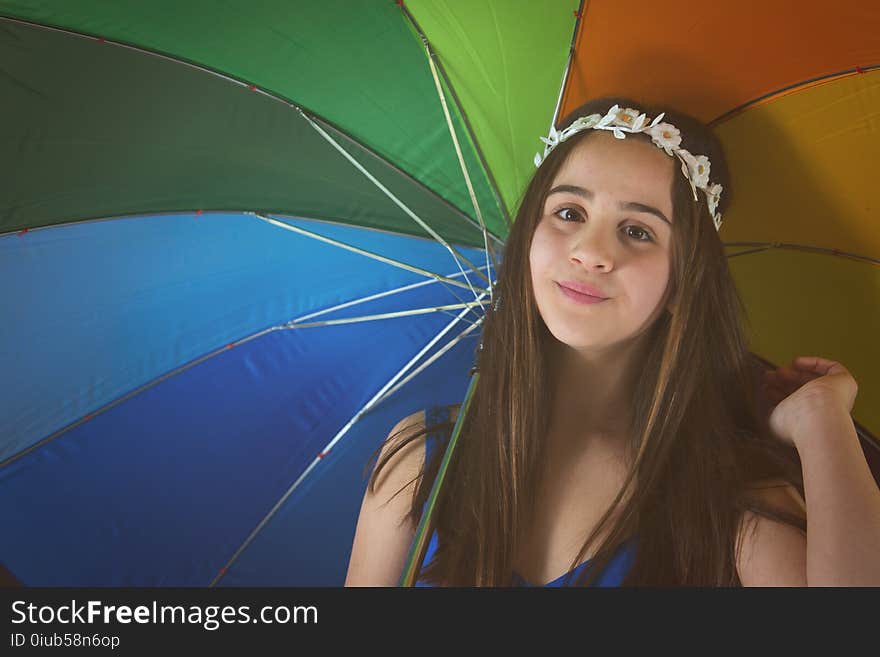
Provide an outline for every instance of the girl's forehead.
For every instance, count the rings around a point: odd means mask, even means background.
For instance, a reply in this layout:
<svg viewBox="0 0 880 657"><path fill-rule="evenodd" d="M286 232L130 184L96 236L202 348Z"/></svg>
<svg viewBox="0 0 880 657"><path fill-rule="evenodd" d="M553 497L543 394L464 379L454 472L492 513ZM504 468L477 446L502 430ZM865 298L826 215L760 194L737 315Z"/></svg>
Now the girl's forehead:
<svg viewBox="0 0 880 657"><path fill-rule="evenodd" d="M574 147L554 177L550 191L560 186L580 186L594 193L606 191L617 194L637 195L642 198L625 199L636 201L650 200L656 203L662 203L671 211L671 189L674 172L673 159L651 144L631 137L620 140L607 133L595 133L584 139Z"/></svg>
<svg viewBox="0 0 880 657"><path fill-rule="evenodd" d="M606 132L596 132L581 140L571 151L557 174L558 175L568 170L575 170L585 167L603 170L614 169L614 173L620 174L630 170L635 174L651 174L670 179L674 160L652 144L636 135L630 135L621 140Z"/></svg>

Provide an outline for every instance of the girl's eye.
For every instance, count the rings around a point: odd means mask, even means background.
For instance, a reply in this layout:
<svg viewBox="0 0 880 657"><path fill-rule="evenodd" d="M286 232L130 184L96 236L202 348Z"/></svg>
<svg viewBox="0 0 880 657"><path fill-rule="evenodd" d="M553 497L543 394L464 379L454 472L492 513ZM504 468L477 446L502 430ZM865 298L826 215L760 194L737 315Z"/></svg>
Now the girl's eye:
<svg viewBox="0 0 880 657"><path fill-rule="evenodd" d="M562 221L568 222L577 221L580 217L578 212L572 208L562 208L555 213ZM566 213L569 217L573 218L566 218Z"/></svg>
<svg viewBox="0 0 880 657"><path fill-rule="evenodd" d="M651 235L651 233L637 225L627 225L624 229L629 237L631 237L634 241L653 242L654 240ZM561 221L568 223L579 221L582 214L573 208L565 207L556 211L555 214ZM634 228L635 234L630 230Z"/></svg>
<svg viewBox="0 0 880 657"><path fill-rule="evenodd" d="M633 238L637 241L647 241L649 242L653 240L649 232L645 230L638 226L631 225L624 228L627 230L627 234L631 235L628 229L635 229L637 232L637 234L642 234L646 237L639 237Z"/></svg>

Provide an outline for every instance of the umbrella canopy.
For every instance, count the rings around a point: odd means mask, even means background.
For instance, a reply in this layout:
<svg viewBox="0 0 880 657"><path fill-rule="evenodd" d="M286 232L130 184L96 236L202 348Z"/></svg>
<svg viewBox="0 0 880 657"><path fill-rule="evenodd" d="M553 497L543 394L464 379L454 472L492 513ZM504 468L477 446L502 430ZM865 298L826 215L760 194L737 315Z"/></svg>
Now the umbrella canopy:
<svg viewBox="0 0 880 657"><path fill-rule="evenodd" d="M880 9L842 1L830 23L820 3L763 2L759 16L737 3L619 3L608 0L523 2L445 0L224 3L201 2L0 2L1 98L0 272L4 275L0 433L0 560L25 585L339 585L344 579L369 456L398 419L429 405L460 401L467 388L480 322L514 211L550 123L594 95L618 94L671 104L714 124L727 150L737 195L720 231L751 322L751 350L769 363L783 364L802 353L843 361L860 384L853 416L872 464L880 420L880 286L876 204L870 193L880 146Z"/></svg>

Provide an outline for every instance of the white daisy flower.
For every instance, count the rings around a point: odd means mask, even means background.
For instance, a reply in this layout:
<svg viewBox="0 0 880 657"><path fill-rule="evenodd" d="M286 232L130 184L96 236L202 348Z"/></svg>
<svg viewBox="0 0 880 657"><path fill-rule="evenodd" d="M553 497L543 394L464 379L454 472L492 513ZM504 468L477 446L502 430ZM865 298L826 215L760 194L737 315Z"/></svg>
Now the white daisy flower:
<svg viewBox="0 0 880 657"><path fill-rule="evenodd" d="M708 159L705 155L694 156L689 152L683 149L679 149L688 165L691 181L697 188L705 189L708 184L710 171L710 163Z"/></svg>
<svg viewBox="0 0 880 657"><path fill-rule="evenodd" d="M711 164L707 156L701 155L696 158L697 162L696 169L696 175L695 184L701 188L705 188L709 183L709 179Z"/></svg>
<svg viewBox="0 0 880 657"><path fill-rule="evenodd" d="M654 143L665 151L669 156L673 155L672 150L678 148L681 142L680 130L668 123L660 123L649 128L648 131Z"/></svg>
<svg viewBox="0 0 880 657"><path fill-rule="evenodd" d="M619 110L614 119L614 125L632 128L635 124L639 116L638 110L630 108Z"/></svg>

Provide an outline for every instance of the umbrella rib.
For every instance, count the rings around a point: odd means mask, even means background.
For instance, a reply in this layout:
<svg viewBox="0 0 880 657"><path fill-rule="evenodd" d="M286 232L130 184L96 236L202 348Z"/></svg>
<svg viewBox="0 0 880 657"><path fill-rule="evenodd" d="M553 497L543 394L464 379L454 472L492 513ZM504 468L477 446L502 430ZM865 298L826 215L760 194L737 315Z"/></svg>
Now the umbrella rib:
<svg viewBox="0 0 880 657"><path fill-rule="evenodd" d="M222 347L215 349L148 382L79 419L58 430L24 449L0 462L1 469L54 440L60 437L67 432L94 417L108 411L119 404L159 384L164 381L228 350L256 339L270 332L284 329L286 325L275 325L239 339ZM299 321L343 308L373 300L385 296L402 293L422 286L437 283L433 278L400 287L380 293L356 299L319 311L305 315L293 321ZM449 276L461 276L458 271ZM479 322L483 317L478 315Z"/></svg>
<svg viewBox="0 0 880 657"><path fill-rule="evenodd" d="M370 301L427 285L430 285L439 282L434 279L428 279L382 292L355 299L302 316L287 323L292 323L299 322L331 312ZM449 275L450 277L457 276L461 276L460 272L456 272Z"/></svg>
<svg viewBox="0 0 880 657"><path fill-rule="evenodd" d="M476 196L452 121L436 68L433 55L426 39L423 39L429 65L445 118L453 143L463 176L470 196L471 202L478 220L483 235L487 269L489 268L489 251L486 226ZM492 286L489 285L491 303L494 295ZM493 266L497 268L497 263L493 262Z"/></svg>
<svg viewBox="0 0 880 657"><path fill-rule="evenodd" d="M429 57L433 59L442 78L447 87L458 112L485 174L489 182L491 190L505 222L509 230L511 224L508 210L499 192L497 184L490 169L462 104L446 72L441 60L437 56L427 37L414 17L407 7L401 3L400 7L404 15L427 48Z"/></svg>
<svg viewBox="0 0 880 657"><path fill-rule="evenodd" d="M880 69L880 64L871 64L818 76L797 82L772 91L747 101L734 108L727 111L706 123L710 128L715 127L739 114L749 108L760 105L777 96L812 86L822 82L830 82L838 78L863 74L868 71Z"/></svg>
<svg viewBox="0 0 880 657"><path fill-rule="evenodd" d="M440 310L440 313L451 317L455 317L454 313L448 310ZM468 319L464 319L461 321L464 321L472 325L476 325L476 323ZM477 320L477 324L479 321L481 320Z"/></svg>
<svg viewBox="0 0 880 657"><path fill-rule="evenodd" d="M315 121L329 127L338 133L342 138L360 148L364 149L366 153L375 157L386 166L394 170L395 172L411 181L433 196L435 200L442 203L446 206L459 217L465 220L470 226L479 231L481 230L480 225L469 216L449 201L441 196L401 169L390 162L379 157L372 151L366 148L359 142L343 131L336 127L331 123L317 116L314 116ZM500 245L503 245L503 240L489 231L489 237Z"/></svg>
<svg viewBox="0 0 880 657"><path fill-rule="evenodd" d="M576 18L566 63L555 108L551 117L550 132L554 129L562 103L569 74L578 32L584 13L584 0L580 0L579 8L576 12Z"/></svg>
<svg viewBox="0 0 880 657"><path fill-rule="evenodd" d="M474 330L482 324L483 318L472 324L455 338L445 345L405 378L390 389L380 398L375 402L374 406L380 405L385 399L390 397L412 379L438 359Z"/></svg>
<svg viewBox="0 0 880 657"><path fill-rule="evenodd" d="M473 270L488 283L490 282L475 265L449 245L447 241L435 231L377 179L359 162L344 149L305 112L301 108L297 108L305 120L333 147L393 202L410 217L438 241L445 246L456 262L457 266L461 269L461 262L459 258L467 263L469 267ZM477 295L476 290L471 285L471 291L476 299ZM469 287L471 282L467 279Z"/></svg>
<svg viewBox="0 0 880 657"><path fill-rule="evenodd" d="M329 452L333 447L351 428L362 416L366 414L385 393L391 387L429 350L465 316L467 310L463 310L456 319L450 322L414 356L352 417L348 421L324 447L320 452L261 520L218 573L209 585L211 587L215 586L242 554L300 484ZM479 301L488 294L484 292L476 299Z"/></svg>
<svg viewBox="0 0 880 657"><path fill-rule="evenodd" d="M290 322L282 328L287 329L292 329L309 328L325 326L338 325L403 317L418 315L464 308L482 307L482 303L478 301L438 306L433 306L379 314L313 322L300 323L298 322Z"/></svg>
<svg viewBox="0 0 880 657"><path fill-rule="evenodd" d="M344 221L334 218L319 218L301 214L289 214L281 212L276 212L269 210L264 213L279 217L301 219L334 225L340 225L350 227L354 226L362 230L367 230L379 232L397 237L404 235L409 238L427 241L434 243L436 241L432 237L418 234L403 233L397 230L393 230ZM505 244L491 233L488 233L490 237L502 246ZM472 248L480 248L478 244Z"/></svg>
<svg viewBox="0 0 880 657"><path fill-rule="evenodd" d="M252 213L255 217L278 227L295 232L332 245L402 269L426 276L461 288L473 290L473 286L446 277L416 266L385 256L361 248L308 230L273 218L259 213ZM459 271L462 275L466 277L465 272Z"/></svg>
<svg viewBox="0 0 880 657"><path fill-rule="evenodd" d="M722 246L729 247L754 247L747 250L734 253L726 257L730 258L773 249L783 249L803 251L843 257L875 265L880 265L880 259L868 256L846 251L824 247L818 247L794 243L772 242L725 242Z"/></svg>
<svg viewBox="0 0 880 657"><path fill-rule="evenodd" d="M473 286L458 262L460 272L465 278L467 284L454 280L418 267L401 262L360 248L307 230L258 213L251 213L256 217L271 224L333 245L400 268L435 279L447 286L448 291L460 301L465 302L447 285L451 285L471 290L476 295ZM480 276L485 278L481 271L476 271Z"/></svg>

